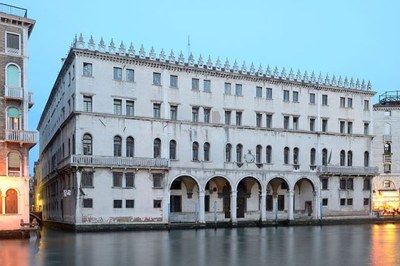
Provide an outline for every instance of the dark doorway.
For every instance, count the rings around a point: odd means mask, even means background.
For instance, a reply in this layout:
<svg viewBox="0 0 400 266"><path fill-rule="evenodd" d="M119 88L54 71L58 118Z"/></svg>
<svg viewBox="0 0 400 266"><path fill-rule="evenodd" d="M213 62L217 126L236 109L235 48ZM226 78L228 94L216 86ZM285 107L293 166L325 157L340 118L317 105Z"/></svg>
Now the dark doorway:
<svg viewBox="0 0 400 266"><path fill-rule="evenodd" d="M229 218L231 217L230 212L231 208L230 199L231 190L229 185L228 184L224 184L226 185L223 188L223 210L225 214L225 218Z"/></svg>
<svg viewBox="0 0 400 266"><path fill-rule="evenodd" d="M246 196L247 198L244 182L240 182L238 186L237 193L237 218L244 218L246 209Z"/></svg>
<svg viewBox="0 0 400 266"><path fill-rule="evenodd" d="M182 196L176 195L171 195L170 198L170 212L182 212L181 197Z"/></svg>

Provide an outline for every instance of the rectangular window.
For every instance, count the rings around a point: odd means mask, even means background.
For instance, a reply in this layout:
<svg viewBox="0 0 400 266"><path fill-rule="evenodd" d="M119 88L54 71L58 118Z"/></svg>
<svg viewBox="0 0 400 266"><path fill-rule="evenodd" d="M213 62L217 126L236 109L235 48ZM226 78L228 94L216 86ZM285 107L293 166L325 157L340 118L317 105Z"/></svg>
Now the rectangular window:
<svg viewBox="0 0 400 266"><path fill-rule="evenodd" d="M273 209L273 196L271 195L267 195L266 200L266 210L268 211L272 211Z"/></svg>
<svg viewBox="0 0 400 266"><path fill-rule="evenodd" d="M348 178L346 184L347 182L347 189L352 190L353 190L353 178Z"/></svg>
<svg viewBox="0 0 400 266"><path fill-rule="evenodd" d="M353 104L352 98L349 98L347 99L348 101L347 107L350 108L354 107L353 106L352 102Z"/></svg>
<svg viewBox="0 0 400 266"><path fill-rule="evenodd" d="M299 117L293 117L293 130L298 130Z"/></svg>
<svg viewBox="0 0 400 266"><path fill-rule="evenodd" d="M328 120L326 119L322 119L322 132L327 132L328 128L327 129L328 124Z"/></svg>
<svg viewBox="0 0 400 266"><path fill-rule="evenodd" d="M199 116L198 118L199 114L199 107L192 107L192 122L198 122L199 120Z"/></svg>
<svg viewBox="0 0 400 266"><path fill-rule="evenodd" d="M156 174L153 174L153 188L162 188L163 186L162 181L163 183L163 175L158 173L154 173Z"/></svg>
<svg viewBox="0 0 400 266"><path fill-rule="evenodd" d="M299 92L297 91L293 91L293 102L299 102Z"/></svg>
<svg viewBox="0 0 400 266"><path fill-rule="evenodd" d="M256 113L256 127L261 127L262 125L262 114L260 113Z"/></svg>
<svg viewBox="0 0 400 266"><path fill-rule="evenodd" d="M92 76L92 65L93 64L84 62L83 65L83 76L90 77Z"/></svg>
<svg viewBox="0 0 400 266"><path fill-rule="evenodd" d="M114 200L113 203L113 208L122 208L122 200Z"/></svg>
<svg viewBox="0 0 400 266"><path fill-rule="evenodd" d="M210 119L211 109L209 108L204 108L204 123L210 123Z"/></svg>
<svg viewBox="0 0 400 266"><path fill-rule="evenodd" d="M391 173L391 164L385 163L384 166L384 173Z"/></svg>
<svg viewBox="0 0 400 266"><path fill-rule="evenodd" d="M192 79L192 90L199 90L199 79L193 78Z"/></svg>
<svg viewBox="0 0 400 266"><path fill-rule="evenodd" d="M341 206L345 206L346 202L346 199L342 198L340 200L340 204Z"/></svg>
<svg viewBox="0 0 400 266"><path fill-rule="evenodd" d="M347 205L352 206L353 204L353 199L352 198L348 198L347 201Z"/></svg>
<svg viewBox="0 0 400 266"><path fill-rule="evenodd" d="M203 83L204 88L204 92L211 92L211 81L209 80L204 80L204 85Z"/></svg>
<svg viewBox="0 0 400 266"><path fill-rule="evenodd" d="M309 98L309 103L311 104L315 104L315 93L310 93Z"/></svg>
<svg viewBox="0 0 400 266"><path fill-rule="evenodd" d="M370 180L366 178L363 180L363 190L370 190Z"/></svg>
<svg viewBox="0 0 400 266"><path fill-rule="evenodd" d="M340 106L341 108L345 108L345 97L340 97Z"/></svg>
<svg viewBox="0 0 400 266"><path fill-rule="evenodd" d="M83 111L86 112L92 112L92 96L83 96Z"/></svg>
<svg viewBox="0 0 400 266"><path fill-rule="evenodd" d="M129 82L134 82L134 70L132 69L126 69L126 81Z"/></svg>
<svg viewBox="0 0 400 266"><path fill-rule="evenodd" d="M236 111L236 124L237 126L241 126L242 124L242 112L240 112Z"/></svg>
<svg viewBox="0 0 400 266"><path fill-rule="evenodd" d="M134 200L126 200L126 208L134 208Z"/></svg>
<svg viewBox="0 0 400 266"><path fill-rule="evenodd" d="M242 84L236 84L235 87L235 95L238 96L242 96Z"/></svg>
<svg viewBox="0 0 400 266"><path fill-rule="evenodd" d="M271 100L272 100L272 88L266 88L266 99Z"/></svg>
<svg viewBox="0 0 400 266"><path fill-rule="evenodd" d="M204 200L205 198L205 212L209 212L210 210L210 195L205 195Z"/></svg>
<svg viewBox="0 0 400 266"><path fill-rule="evenodd" d="M363 201L363 205L365 206L369 206L369 198L364 198Z"/></svg>
<svg viewBox="0 0 400 266"><path fill-rule="evenodd" d="M81 180L81 186L84 187L93 187L93 172L88 172L84 171L83 173L82 171Z"/></svg>
<svg viewBox="0 0 400 266"><path fill-rule="evenodd" d="M328 198L323 198L322 201L322 206L328 206Z"/></svg>
<svg viewBox="0 0 400 266"><path fill-rule="evenodd" d="M289 90L284 90L283 93L283 101L285 102L289 102Z"/></svg>
<svg viewBox="0 0 400 266"><path fill-rule="evenodd" d="M153 200L153 208L161 208L162 202L161 200Z"/></svg>
<svg viewBox="0 0 400 266"><path fill-rule="evenodd" d="M135 177L134 173L125 173L125 187L129 188L133 188L134 186L134 177Z"/></svg>
<svg viewBox="0 0 400 266"><path fill-rule="evenodd" d="M364 111L368 111L369 109L369 100L364 100Z"/></svg>
<svg viewBox="0 0 400 266"><path fill-rule="evenodd" d="M289 116L284 116L284 129L289 129Z"/></svg>
<svg viewBox="0 0 400 266"><path fill-rule="evenodd" d="M232 94L231 93L231 83L225 83L224 88L224 93L228 95Z"/></svg>
<svg viewBox="0 0 400 266"><path fill-rule="evenodd" d="M174 75L170 75L170 87L174 88L178 88L178 76Z"/></svg>
<svg viewBox="0 0 400 266"><path fill-rule="evenodd" d="M340 121L340 132L341 134L345 134L345 121Z"/></svg>
<svg viewBox="0 0 400 266"><path fill-rule="evenodd" d="M134 101L131 101L127 100L126 103L126 116L134 116Z"/></svg>
<svg viewBox="0 0 400 266"><path fill-rule="evenodd" d="M161 116L161 104L159 103L154 103L153 106L153 117L156 118L160 118Z"/></svg>
<svg viewBox="0 0 400 266"><path fill-rule="evenodd" d="M230 125L231 121L231 111L225 111L225 123L226 125Z"/></svg>
<svg viewBox="0 0 400 266"><path fill-rule="evenodd" d="M122 187L122 179L123 173L121 172L113 172L113 187Z"/></svg>
<svg viewBox="0 0 400 266"><path fill-rule="evenodd" d="M256 97L258 98L262 98L262 87L257 86L256 89Z"/></svg>
<svg viewBox="0 0 400 266"><path fill-rule="evenodd" d="M322 105L328 105L328 95L322 95Z"/></svg>
<svg viewBox="0 0 400 266"><path fill-rule="evenodd" d="M155 85L160 86L161 84L161 73L153 72L153 85Z"/></svg>
<svg viewBox="0 0 400 266"><path fill-rule="evenodd" d="M114 114L117 115L122 115L122 100L118 99L114 99Z"/></svg>
<svg viewBox="0 0 400 266"><path fill-rule="evenodd" d="M309 122L311 123L309 123L310 127L310 131L313 132L315 131L315 120L316 122L315 118L310 118Z"/></svg>
<svg viewBox="0 0 400 266"><path fill-rule="evenodd" d="M114 67L113 70L113 76L114 80L116 80L121 81L122 79L122 68L116 67Z"/></svg>
<svg viewBox="0 0 400 266"><path fill-rule="evenodd" d="M7 34L7 41L6 39L7 45L6 44L7 49L6 51L7 53L16 54L20 54L20 37L18 34L8 33Z"/></svg>
<svg viewBox="0 0 400 266"><path fill-rule="evenodd" d="M83 208L93 208L93 199L89 198L85 198L84 200L83 198Z"/></svg>
<svg viewBox="0 0 400 266"><path fill-rule="evenodd" d="M364 123L364 135L368 135L369 133L369 123Z"/></svg>
<svg viewBox="0 0 400 266"><path fill-rule="evenodd" d="M173 120L177 120L177 118L178 106L175 105L171 105L170 108L170 119Z"/></svg>
<svg viewBox="0 0 400 266"><path fill-rule="evenodd" d="M348 122L347 125L347 134L352 134L353 132L353 122Z"/></svg>
<svg viewBox="0 0 400 266"><path fill-rule="evenodd" d="M325 190L329 189L328 188L328 178L322 178L321 181L322 185L322 189Z"/></svg>
<svg viewBox="0 0 400 266"><path fill-rule="evenodd" d="M345 190L346 188L346 180L344 179L340 179L340 188L341 190Z"/></svg>
<svg viewBox="0 0 400 266"><path fill-rule="evenodd" d="M283 195L278 195L278 211L283 211L285 208L285 196Z"/></svg>
<svg viewBox="0 0 400 266"><path fill-rule="evenodd" d="M266 128L272 128L272 114L266 114Z"/></svg>

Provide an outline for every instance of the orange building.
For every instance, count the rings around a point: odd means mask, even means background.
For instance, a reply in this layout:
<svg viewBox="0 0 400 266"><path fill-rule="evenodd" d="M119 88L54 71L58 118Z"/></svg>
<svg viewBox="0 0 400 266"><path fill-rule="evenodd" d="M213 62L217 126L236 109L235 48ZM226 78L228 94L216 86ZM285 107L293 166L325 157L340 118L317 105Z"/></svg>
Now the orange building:
<svg viewBox="0 0 400 266"><path fill-rule="evenodd" d="M11 230L16 230L20 228L20 220L29 221L29 151L36 143L36 132L28 131L28 111L33 104L32 95L28 90L28 40L35 23L34 20L27 18L27 10L18 7L2 4L0 4L0 81L1 85L0 94L0 203L0 231Z"/></svg>

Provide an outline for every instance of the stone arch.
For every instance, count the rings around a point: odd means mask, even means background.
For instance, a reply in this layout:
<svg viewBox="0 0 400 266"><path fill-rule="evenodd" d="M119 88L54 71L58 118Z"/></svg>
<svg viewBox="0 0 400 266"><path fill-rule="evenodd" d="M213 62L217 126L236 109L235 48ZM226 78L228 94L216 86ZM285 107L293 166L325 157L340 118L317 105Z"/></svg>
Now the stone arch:
<svg viewBox="0 0 400 266"><path fill-rule="evenodd" d="M294 195L294 201L293 205L294 213L295 218L308 217L312 216L313 212L319 206L316 206L315 195L316 197L315 185L312 180L306 177L300 177L296 182L293 187Z"/></svg>
<svg viewBox="0 0 400 266"><path fill-rule="evenodd" d="M11 188L6 191L5 208L5 213L8 214L17 214L18 212L18 197L19 197L18 193L16 189Z"/></svg>
<svg viewBox="0 0 400 266"><path fill-rule="evenodd" d="M211 212L215 207L215 210L219 219L224 219L231 218L231 194L233 185L230 179L225 176L217 175L208 178L205 184L205 210ZM209 204L209 206L206 205Z"/></svg>
<svg viewBox="0 0 400 266"><path fill-rule="evenodd" d="M237 192L237 218L245 218L255 220L259 219L260 215L260 207L261 205L260 200L260 196L262 189L262 185L261 181L257 178L253 176L245 176L239 180L235 187Z"/></svg>
<svg viewBox="0 0 400 266"><path fill-rule="evenodd" d="M286 213L289 207L287 203L286 197L289 192L290 185L288 181L285 177L280 176L276 176L269 180L266 187L267 191L266 200L266 204L267 216L274 219L287 218L287 214Z"/></svg>

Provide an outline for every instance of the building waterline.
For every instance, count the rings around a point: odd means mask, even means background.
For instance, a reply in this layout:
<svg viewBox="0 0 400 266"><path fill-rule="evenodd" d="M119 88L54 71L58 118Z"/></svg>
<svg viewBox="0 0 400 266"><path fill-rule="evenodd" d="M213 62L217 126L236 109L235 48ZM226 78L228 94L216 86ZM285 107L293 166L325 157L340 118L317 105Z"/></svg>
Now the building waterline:
<svg viewBox="0 0 400 266"><path fill-rule="evenodd" d="M371 225L311 226L253 228L189 230L85 233L67 233L43 228L43 236L39 241L33 237L29 240L4 240L0 241L2 247L0 254L4 265L167 265L400 265L400 255L397 251L400 247L400 224L375 224Z"/></svg>

